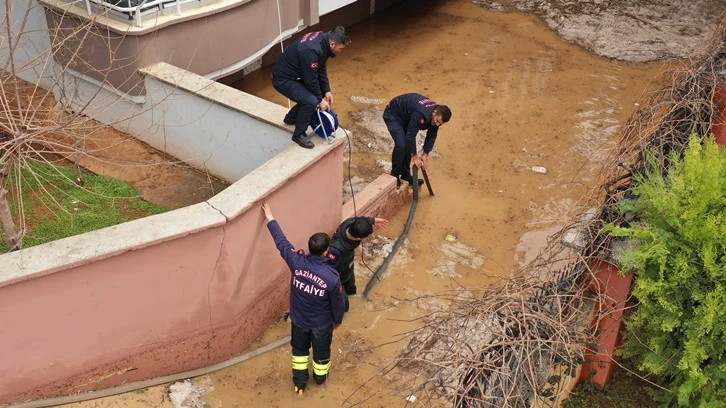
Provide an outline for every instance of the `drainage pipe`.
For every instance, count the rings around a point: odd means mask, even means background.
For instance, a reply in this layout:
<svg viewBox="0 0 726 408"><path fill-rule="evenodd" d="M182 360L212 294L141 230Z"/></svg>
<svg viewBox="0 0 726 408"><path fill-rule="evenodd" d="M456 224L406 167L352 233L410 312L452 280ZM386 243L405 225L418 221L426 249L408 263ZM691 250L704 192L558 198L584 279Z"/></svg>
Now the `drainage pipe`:
<svg viewBox="0 0 726 408"><path fill-rule="evenodd" d="M291 336L286 336L264 346L252 351L213 365L189 371L127 384L111 388L86 393L24 402L11 405L6 408L41 408L60 405L81 402L116 395L180 380L202 376L231 366L250 359L267 352L287 343L291 340Z"/></svg>
<svg viewBox="0 0 726 408"><path fill-rule="evenodd" d="M412 182L416 183L413 187L413 198L408 217L403 231L394 244L390 252L381 265L371 277L362 294L363 298L367 300L367 296L377 282L380 281L380 277L387 268L402 244L405 240L408 234L414 217L418 202L418 195L419 191L418 180L418 166L413 166ZM430 195L434 195L426 171L422 169L423 176Z"/></svg>

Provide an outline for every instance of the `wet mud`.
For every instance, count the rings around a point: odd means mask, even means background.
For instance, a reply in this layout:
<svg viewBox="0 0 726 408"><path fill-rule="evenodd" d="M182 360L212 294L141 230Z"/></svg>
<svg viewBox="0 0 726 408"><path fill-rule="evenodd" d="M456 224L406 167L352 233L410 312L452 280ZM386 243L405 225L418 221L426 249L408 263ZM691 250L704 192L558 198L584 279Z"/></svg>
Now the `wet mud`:
<svg viewBox="0 0 726 408"><path fill-rule="evenodd" d="M472 0L476 3L495 11L505 12L518 11L529 12L541 18L549 28L556 31L562 38L582 46L598 55L624 61L643 62L686 57L700 50L711 38L726 8L726 3L719 0L699 0L684 2L663 0Z"/></svg>

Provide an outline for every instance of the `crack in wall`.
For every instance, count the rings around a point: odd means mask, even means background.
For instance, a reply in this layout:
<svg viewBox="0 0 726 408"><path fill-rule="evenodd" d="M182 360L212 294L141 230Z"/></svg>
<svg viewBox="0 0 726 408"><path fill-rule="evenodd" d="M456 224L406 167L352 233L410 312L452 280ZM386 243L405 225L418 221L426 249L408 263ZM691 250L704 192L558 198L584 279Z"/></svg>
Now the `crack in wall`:
<svg viewBox="0 0 726 408"><path fill-rule="evenodd" d="M213 272L208 282L207 293L207 298L209 314L209 321L211 329L211 334L207 344L207 358L211 358L211 354L212 342L216 336L215 333L215 328L213 322L212 310L211 295L211 285L215 277L223 251L226 238L226 223L230 221L228 217L220 210L207 201L204 202L218 212L225 218L225 223L222 227L223 231L222 242L221 240L218 256L215 262Z"/></svg>

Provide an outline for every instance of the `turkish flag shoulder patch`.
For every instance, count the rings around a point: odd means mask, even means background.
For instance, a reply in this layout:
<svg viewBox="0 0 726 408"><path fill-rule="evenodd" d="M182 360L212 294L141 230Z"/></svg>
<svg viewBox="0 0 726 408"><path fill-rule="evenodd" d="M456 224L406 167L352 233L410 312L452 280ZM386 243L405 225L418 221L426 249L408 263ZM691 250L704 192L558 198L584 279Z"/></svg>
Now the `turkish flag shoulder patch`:
<svg viewBox="0 0 726 408"><path fill-rule="evenodd" d="M425 124L425 119L421 118L423 119L420 119L420 122L422 125Z"/></svg>
<svg viewBox="0 0 726 408"><path fill-rule="evenodd" d="M316 69L318 69L319 65L318 62L312 62L311 64L311 68Z"/></svg>

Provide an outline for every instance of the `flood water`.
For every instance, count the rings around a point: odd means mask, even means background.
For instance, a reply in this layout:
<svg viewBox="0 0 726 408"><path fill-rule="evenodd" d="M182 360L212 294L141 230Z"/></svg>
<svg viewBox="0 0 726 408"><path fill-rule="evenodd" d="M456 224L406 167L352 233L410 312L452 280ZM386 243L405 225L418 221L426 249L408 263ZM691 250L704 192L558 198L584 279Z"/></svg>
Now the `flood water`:
<svg viewBox="0 0 726 408"><path fill-rule="evenodd" d="M340 55L327 63L340 124L350 130L358 150L353 155L353 175L370 180L387 171L383 166L390 160L390 151L378 151L374 146L390 140L379 114L389 99L404 92L419 92L452 109L453 118L440 129L436 146L439 156L431 159L428 173L436 196L423 192L401 261L390 267L366 303L360 296L352 297L351 311L334 337L331 379L322 387L311 384L302 400L293 394L290 376L290 350L287 345L242 364L195 380L197 384L210 390L203 397L210 407L283 407L296 406L337 407L352 404L369 407L405 406L407 393L384 387L398 377L379 373L405 345L402 334L419 326L415 318L427 313L408 299L451 289L481 287L522 267L545 243L547 237L581 214L580 199L591 191L604 162L616 144L617 133L662 65L617 63L597 57L562 40L531 15L491 12L466 0L444 0L433 2L409 1L350 28L353 43ZM67 407L172 407L164 385L143 391ZM288 102L270 86L270 69L262 69L235 85L241 90L284 105ZM394 239L402 232L408 209L397 214L382 235ZM278 323L268 331L258 345L288 335L289 323ZM358 288L364 287L370 272L357 267ZM382 105L353 102L350 97L384 100ZM447 231L458 233L458 242L444 241ZM532 172L531 166L545 166L546 174Z"/></svg>

